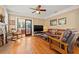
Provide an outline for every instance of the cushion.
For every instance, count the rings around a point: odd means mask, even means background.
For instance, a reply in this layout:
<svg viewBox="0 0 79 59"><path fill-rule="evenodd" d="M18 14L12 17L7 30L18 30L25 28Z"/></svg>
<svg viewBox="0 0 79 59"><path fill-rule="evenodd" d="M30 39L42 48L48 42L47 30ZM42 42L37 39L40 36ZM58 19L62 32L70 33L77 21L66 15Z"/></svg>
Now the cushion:
<svg viewBox="0 0 79 59"><path fill-rule="evenodd" d="M68 29L64 31L66 32L63 33L63 36L61 40L66 41L67 41L67 40L72 33L72 31Z"/></svg>
<svg viewBox="0 0 79 59"><path fill-rule="evenodd" d="M74 45L74 44L78 38L79 37L79 33L77 32L72 32L71 36L69 37L67 41L68 45L68 52L71 53L72 53Z"/></svg>

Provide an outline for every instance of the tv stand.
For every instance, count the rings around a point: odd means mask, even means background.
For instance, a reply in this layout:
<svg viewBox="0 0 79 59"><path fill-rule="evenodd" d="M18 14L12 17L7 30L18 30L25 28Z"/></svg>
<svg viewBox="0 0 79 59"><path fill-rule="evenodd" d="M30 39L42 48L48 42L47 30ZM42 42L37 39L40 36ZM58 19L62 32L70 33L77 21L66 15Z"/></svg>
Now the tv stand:
<svg viewBox="0 0 79 59"><path fill-rule="evenodd" d="M35 31L34 34L39 34L43 33L43 31Z"/></svg>

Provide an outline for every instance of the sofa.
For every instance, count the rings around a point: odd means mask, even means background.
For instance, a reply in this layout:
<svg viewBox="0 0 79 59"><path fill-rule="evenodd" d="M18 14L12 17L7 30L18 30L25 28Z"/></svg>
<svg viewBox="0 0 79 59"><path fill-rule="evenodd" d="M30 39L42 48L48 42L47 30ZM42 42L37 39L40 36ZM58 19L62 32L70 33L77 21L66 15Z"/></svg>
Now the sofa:
<svg viewBox="0 0 79 59"><path fill-rule="evenodd" d="M59 39L49 35L48 37L49 37L50 42L49 47L50 45L50 49L54 49L59 52L61 53L65 53L63 54L68 53L73 53L74 45L76 41L79 36L79 32L77 31L73 31L69 29L66 29L62 34L60 38Z"/></svg>
<svg viewBox="0 0 79 59"><path fill-rule="evenodd" d="M59 38L63 35L61 34L64 33L65 29L47 29L49 30L44 33L48 36L49 36L59 39L61 39Z"/></svg>

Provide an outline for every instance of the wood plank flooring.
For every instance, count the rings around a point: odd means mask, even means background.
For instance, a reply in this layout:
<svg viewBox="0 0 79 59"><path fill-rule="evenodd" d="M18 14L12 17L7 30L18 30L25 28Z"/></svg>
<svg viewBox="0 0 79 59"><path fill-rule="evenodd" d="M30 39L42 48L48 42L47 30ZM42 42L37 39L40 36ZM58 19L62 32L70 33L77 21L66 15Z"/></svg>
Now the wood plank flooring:
<svg viewBox="0 0 79 59"><path fill-rule="evenodd" d="M43 39L39 37L29 36L27 37L23 36L23 38L21 38L15 41L9 41L9 43L1 47L0 48L0 54L59 54L57 51L53 50L52 51L49 47L49 43ZM76 48L75 46L74 52L75 54L79 54L79 48Z"/></svg>
<svg viewBox="0 0 79 59"><path fill-rule="evenodd" d="M27 36L29 37L24 37L19 39L16 41L11 41L7 44L1 47L0 48L0 54L54 54L59 53L54 50L49 49L49 43L42 39L38 37Z"/></svg>

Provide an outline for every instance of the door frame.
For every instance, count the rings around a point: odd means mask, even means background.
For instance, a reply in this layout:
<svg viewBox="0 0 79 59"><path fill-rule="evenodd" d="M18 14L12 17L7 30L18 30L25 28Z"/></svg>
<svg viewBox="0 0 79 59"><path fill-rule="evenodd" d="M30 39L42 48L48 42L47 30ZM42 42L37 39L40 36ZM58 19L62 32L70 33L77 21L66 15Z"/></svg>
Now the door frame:
<svg viewBox="0 0 79 59"><path fill-rule="evenodd" d="M26 19L25 20L25 36L26 36L32 35L32 20ZM31 21L31 34L29 34L27 35L26 32L26 21Z"/></svg>

